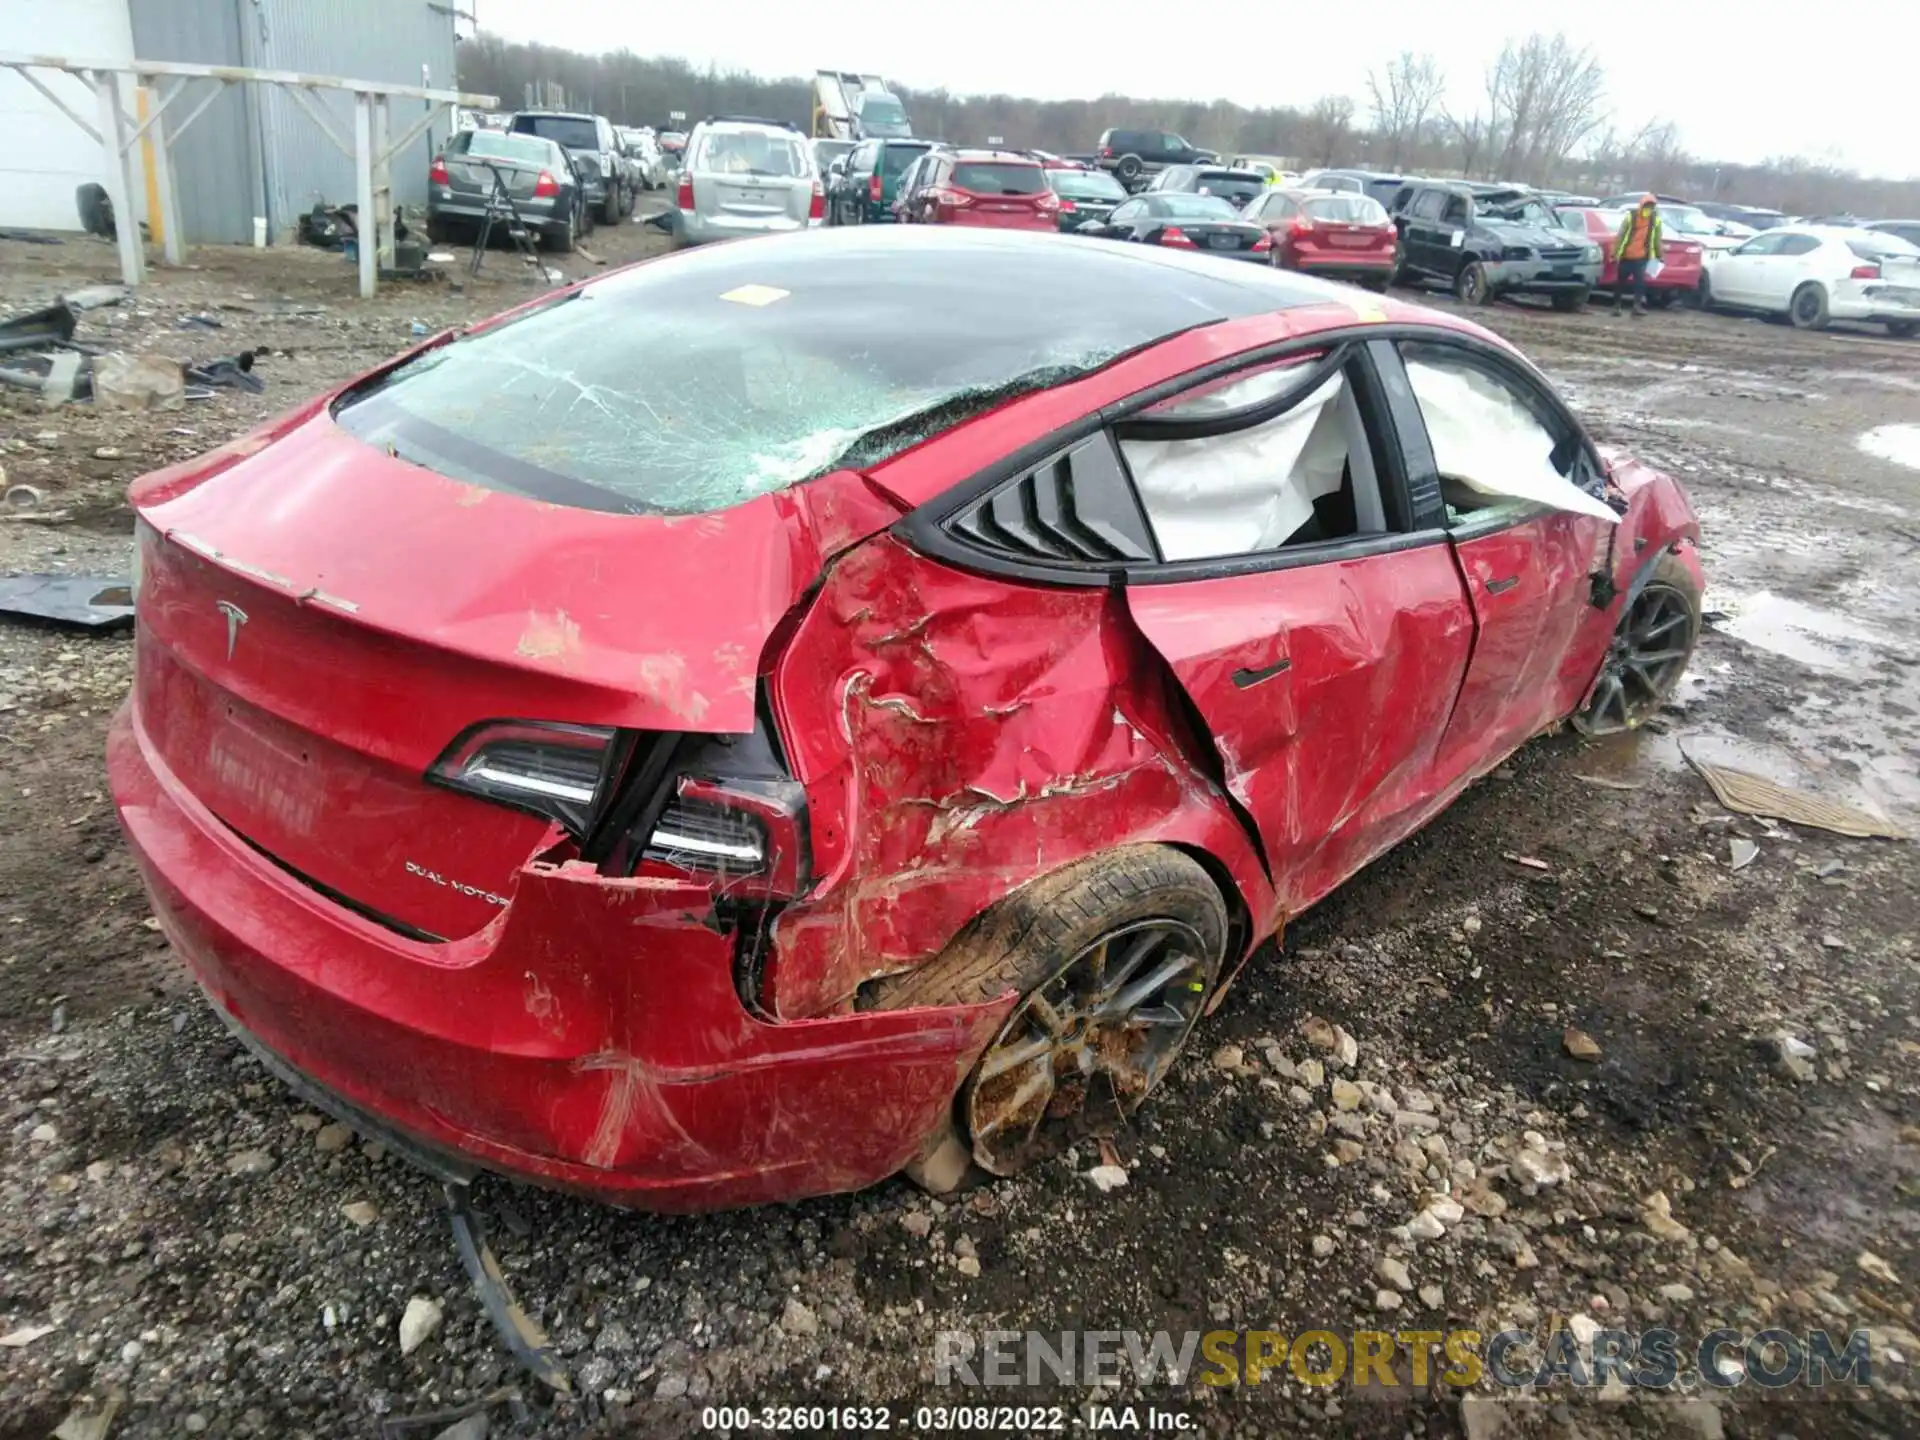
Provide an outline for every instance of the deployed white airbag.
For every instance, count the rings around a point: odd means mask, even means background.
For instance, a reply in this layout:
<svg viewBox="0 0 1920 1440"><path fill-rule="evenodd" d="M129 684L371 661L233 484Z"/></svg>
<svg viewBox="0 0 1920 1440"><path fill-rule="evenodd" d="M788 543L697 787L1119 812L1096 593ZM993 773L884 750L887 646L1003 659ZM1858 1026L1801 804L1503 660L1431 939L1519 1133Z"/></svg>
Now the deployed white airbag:
<svg viewBox="0 0 1920 1440"><path fill-rule="evenodd" d="M1423 414L1439 471L1479 494L1523 500L1616 523L1620 517L1607 503L1581 489L1559 473L1552 462L1553 437L1510 389L1471 367L1433 365L1409 358L1405 367Z"/></svg>
<svg viewBox="0 0 1920 1440"><path fill-rule="evenodd" d="M1188 560L1277 549L1314 516L1313 500L1340 490L1348 456L1348 441L1338 402L1345 394L1345 380L1336 374L1284 414L1266 423L1221 436L1175 441L1122 440L1122 448L1166 560ZM1221 399L1222 410L1248 403L1244 396ZM1275 382L1262 376L1261 386L1275 394Z"/></svg>

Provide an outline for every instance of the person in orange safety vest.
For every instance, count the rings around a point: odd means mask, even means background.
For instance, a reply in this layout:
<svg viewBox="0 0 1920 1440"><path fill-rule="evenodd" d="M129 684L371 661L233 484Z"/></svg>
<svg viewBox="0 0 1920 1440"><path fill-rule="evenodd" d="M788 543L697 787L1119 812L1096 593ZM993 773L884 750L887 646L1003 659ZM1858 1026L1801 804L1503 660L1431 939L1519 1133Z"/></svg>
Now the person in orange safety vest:
<svg viewBox="0 0 1920 1440"><path fill-rule="evenodd" d="M1613 248L1613 258L1616 263L1616 279L1614 291L1614 314L1619 315L1628 285L1633 285L1635 303L1633 312L1636 318L1646 312L1647 269L1649 262L1659 262L1661 258L1662 228L1656 197L1649 192L1621 224Z"/></svg>

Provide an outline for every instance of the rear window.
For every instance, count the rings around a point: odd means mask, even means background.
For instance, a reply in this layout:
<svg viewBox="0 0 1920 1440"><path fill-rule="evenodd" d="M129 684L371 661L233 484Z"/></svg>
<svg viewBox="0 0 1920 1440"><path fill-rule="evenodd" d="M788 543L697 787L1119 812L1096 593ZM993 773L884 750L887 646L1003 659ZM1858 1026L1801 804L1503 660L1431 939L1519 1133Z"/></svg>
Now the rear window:
<svg viewBox="0 0 1920 1440"><path fill-rule="evenodd" d="M1355 195L1340 195L1309 200L1303 203L1303 210L1312 220L1369 225L1384 225L1389 222L1387 212L1378 201L1365 196Z"/></svg>
<svg viewBox="0 0 1920 1440"><path fill-rule="evenodd" d="M957 162L953 171L952 182L956 187L973 193L1020 195L1039 193L1047 189L1041 169L1037 165L1005 162Z"/></svg>
<svg viewBox="0 0 1920 1440"><path fill-rule="evenodd" d="M1170 194L1155 198L1156 213L1176 218L1209 219L1239 219L1238 211L1227 201L1216 196Z"/></svg>
<svg viewBox="0 0 1920 1440"><path fill-rule="evenodd" d="M1876 260L1884 257L1909 258L1920 256L1920 248L1893 234L1881 232L1873 232L1858 238L1848 238L1845 243L1855 256L1867 260Z"/></svg>
<svg viewBox="0 0 1920 1440"><path fill-rule="evenodd" d="M1127 194L1123 186L1104 171L1079 171L1053 170L1046 173L1047 183L1061 196L1077 200L1111 200L1117 203L1125 199Z"/></svg>
<svg viewBox="0 0 1920 1440"><path fill-rule="evenodd" d="M470 157L494 159L528 165L545 166L553 161L553 153L548 142L529 135L515 135L490 132L474 132L466 151Z"/></svg>
<svg viewBox="0 0 1920 1440"><path fill-rule="evenodd" d="M516 115L512 127L515 132L537 135L554 141L570 149L595 150L599 148L597 129L593 119L580 117L527 115Z"/></svg>
<svg viewBox="0 0 1920 1440"><path fill-rule="evenodd" d="M896 177L929 150L929 146L899 145L890 144L884 147L880 159L880 172L887 177Z"/></svg>
<svg viewBox="0 0 1920 1440"><path fill-rule="evenodd" d="M1146 343L1229 316L1262 313L1318 297L1274 271L1216 280L1125 252L1138 247L1008 246L999 234L946 236L943 227L915 227L912 246L873 238L856 226L788 245L776 240L714 247L613 275L508 322L438 346L337 401L335 422L366 443L463 483L574 507L626 513L697 514L726 508L844 466L870 466L1007 399L1077 378Z"/></svg>
<svg viewBox="0 0 1920 1440"><path fill-rule="evenodd" d="M803 144L797 136L749 131L708 131L700 139L689 167L697 171L779 178L803 178L812 172Z"/></svg>
<svg viewBox="0 0 1920 1440"><path fill-rule="evenodd" d="M1203 171L1197 175L1196 185L1212 195L1224 197L1239 206L1266 189L1264 179L1223 171Z"/></svg>

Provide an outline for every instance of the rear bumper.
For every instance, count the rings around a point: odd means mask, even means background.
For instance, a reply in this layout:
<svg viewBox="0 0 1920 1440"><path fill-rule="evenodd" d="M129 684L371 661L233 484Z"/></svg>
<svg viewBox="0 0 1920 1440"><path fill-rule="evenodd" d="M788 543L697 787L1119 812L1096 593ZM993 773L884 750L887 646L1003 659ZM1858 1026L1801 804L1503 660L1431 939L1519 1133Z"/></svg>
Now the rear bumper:
<svg viewBox="0 0 1920 1440"><path fill-rule="evenodd" d="M896 1172L946 1116L956 1085L1003 1019L1012 999L979 1006L874 1012L768 1025L745 1011L732 984L733 940L712 928L709 897L701 886L601 878L586 867L533 860L522 870L511 906L480 934L438 946L411 941L330 901L259 854L188 794L148 744L130 701L108 735L108 773L120 818L164 932L224 1018L312 1101L390 1139L405 1153L444 1177L483 1169L645 1210L700 1210L857 1189Z"/></svg>
<svg viewBox="0 0 1920 1440"><path fill-rule="evenodd" d="M745 218L718 216L702 216L695 212L676 210L675 231L684 244L699 244L731 239L799 232L820 225L820 221L798 221L787 217Z"/></svg>
<svg viewBox="0 0 1920 1440"><path fill-rule="evenodd" d="M1351 281L1373 281L1388 277L1394 268L1394 257L1390 252L1377 258L1343 257L1337 260L1312 257L1297 257L1288 267L1301 273L1323 278Z"/></svg>
<svg viewBox="0 0 1920 1440"><path fill-rule="evenodd" d="M1834 287L1829 303L1829 313L1836 319L1876 322L1920 322L1920 287L1896 286L1880 282L1843 282Z"/></svg>
<svg viewBox="0 0 1920 1440"><path fill-rule="evenodd" d="M456 200L445 200L430 197L428 205L429 218L479 223L486 219L489 207L483 202L466 203ZM515 208L523 221L539 226L559 223L554 203L551 199L523 200L515 199ZM505 211L495 213L496 222L508 219Z"/></svg>

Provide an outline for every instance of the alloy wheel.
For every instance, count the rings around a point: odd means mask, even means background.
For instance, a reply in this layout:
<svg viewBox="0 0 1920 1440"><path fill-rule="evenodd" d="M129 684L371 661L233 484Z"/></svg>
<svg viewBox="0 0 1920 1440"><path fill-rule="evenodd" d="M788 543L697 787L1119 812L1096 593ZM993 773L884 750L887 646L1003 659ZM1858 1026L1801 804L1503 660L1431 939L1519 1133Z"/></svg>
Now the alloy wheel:
<svg viewBox="0 0 1920 1440"><path fill-rule="evenodd" d="M1619 623L1590 702L1577 719L1578 729L1589 735L1604 735L1636 728L1659 710L1676 687L1691 654L1695 621L1692 598L1674 586L1654 582L1643 589L1634 599Z"/></svg>
<svg viewBox="0 0 1920 1440"><path fill-rule="evenodd" d="M991 1173L1008 1176L1057 1146L1070 1122L1102 1110L1117 1118L1129 1114L1167 1073L1198 1017L1214 968L1200 934L1183 922L1162 918L1128 924L1094 942L1025 998L983 1056L965 1093L964 1115L976 1162Z"/></svg>

